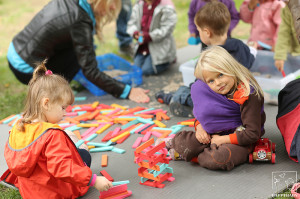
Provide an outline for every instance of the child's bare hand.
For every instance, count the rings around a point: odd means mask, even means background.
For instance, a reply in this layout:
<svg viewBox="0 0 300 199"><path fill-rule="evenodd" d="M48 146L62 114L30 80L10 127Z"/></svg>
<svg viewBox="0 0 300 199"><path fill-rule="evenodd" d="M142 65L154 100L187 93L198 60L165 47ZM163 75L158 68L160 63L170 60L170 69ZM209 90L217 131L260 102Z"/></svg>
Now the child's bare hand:
<svg viewBox="0 0 300 199"><path fill-rule="evenodd" d="M100 191L105 191L109 190L112 186L111 180L110 182L107 178L106 178L102 176L97 176L96 181L94 185L95 188Z"/></svg>
<svg viewBox="0 0 300 199"><path fill-rule="evenodd" d="M195 134L198 141L203 144L209 144L211 140L211 138L209 134L203 129L201 124L198 124L196 128L196 132Z"/></svg>
<svg viewBox="0 0 300 199"><path fill-rule="evenodd" d="M196 37L196 34L195 33L191 33L190 36L191 37Z"/></svg>
<svg viewBox="0 0 300 199"><path fill-rule="evenodd" d="M284 67L284 60L275 60L275 65L276 67L280 72L283 71Z"/></svg>
<svg viewBox="0 0 300 199"><path fill-rule="evenodd" d="M249 5L248 3L248 8L253 10L257 5L259 2L258 0L250 0Z"/></svg>
<svg viewBox="0 0 300 199"><path fill-rule="evenodd" d="M246 44L248 44L248 46L250 46L256 49L257 49L258 45L256 41L250 41Z"/></svg>
<svg viewBox="0 0 300 199"><path fill-rule="evenodd" d="M129 95L129 99L132 101L139 103L147 103L151 100L150 99L146 93L150 92L148 91L150 90L146 90L141 88L132 88Z"/></svg>
<svg viewBox="0 0 300 199"><path fill-rule="evenodd" d="M218 135L214 134L216 135L212 135L211 142L211 144L217 144L215 145L220 146L222 144L230 143L230 139L228 135L224 135L222 136Z"/></svg>

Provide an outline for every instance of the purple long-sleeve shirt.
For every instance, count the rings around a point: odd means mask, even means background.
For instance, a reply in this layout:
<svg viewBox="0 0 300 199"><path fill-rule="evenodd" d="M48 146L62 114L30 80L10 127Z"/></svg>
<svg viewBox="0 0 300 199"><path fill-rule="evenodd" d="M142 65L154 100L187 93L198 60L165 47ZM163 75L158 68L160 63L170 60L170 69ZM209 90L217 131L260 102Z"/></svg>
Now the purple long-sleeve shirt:
<svg viewBox="0 0 300 199"><path fill-rule="evenodd" d="M188 11L189 21L189 26L188 26L190 34L195 33L197 37L198 35L199 37L199 33L194 22L194 18L196 14L207 2L208 1L200 0L192 0L190 4L189 13ZM235 6L235 4L233 0L220 0L218 1L226 5L231 15L231 21L230 26L228 32L228 36L232 35L231 34L232 29L238 24L239 20L240 19L239 14Z"/></svg>

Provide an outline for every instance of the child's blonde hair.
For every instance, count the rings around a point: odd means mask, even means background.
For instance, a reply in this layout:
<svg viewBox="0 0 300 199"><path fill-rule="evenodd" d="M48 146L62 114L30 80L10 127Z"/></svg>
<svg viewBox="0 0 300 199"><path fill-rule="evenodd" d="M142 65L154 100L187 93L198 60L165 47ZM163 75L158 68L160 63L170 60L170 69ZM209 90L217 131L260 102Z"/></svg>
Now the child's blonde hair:
<svg viewBox="0 0 300 199"><path fill-rule="evenodd" d="M216 35L221 36L227 33L230 25L231 17L230 13L227 7L223 3L216 1L212 0L214 1L209 2L200 9L196 14L194 18L194 22L196 26L200 27L201 29L206 28L210 29L210 31Z"/></svg>
<svg viewBox="0 0 300 199"><path fill-rule="evenodd" d="M93 9L95 8L99 8L100 7L103 12L104 10L105 15L103 16L95 15L96 25L96 33L99 40L102 41L103 39L103 35L102 30L103 32L103 27L108 23L115 20L118 16L121 9L121 0L88 0L88 2L92 5ZM113 3L116 9L112 10L111 9L111 5L113 5ZM94 11L94 13L99 11L95 10Z"/></svg>
<svg viewBox="0 0 300 199"><path fill-rule="evenodd" d="M200 57L197 63L194 74L196 78L201 80L205 82L203 75L203 70L222 73L222 74L233 77L235 81L234 88L231 90L235 91L240 84L245 90L243 97L244 96L249 96L250 92L250 86L252 86L259 97L263 97L263 92L261 88L249 70L238 62L223 48L219 46L211 46L201 53Z"/></svg>
<svg viewBox="0 0 300 199"><path fill-rule="evenodd" d="M66 80L62 76L54 74L46 74L47 69L45 65L47 60L45 60L37 66L33 72L33 76L28 85L29 86L27 95L23 114L23 118L19 120L18 124L18 128L21 132L25 130L24 125L25 123L29 124L36 119L41 118L42 114L42 105L41 103L43 98L49 98L49 102L52 104L61 103L65 103L69 105L73 104L74 100L74 95L71 88Z"/></svg>

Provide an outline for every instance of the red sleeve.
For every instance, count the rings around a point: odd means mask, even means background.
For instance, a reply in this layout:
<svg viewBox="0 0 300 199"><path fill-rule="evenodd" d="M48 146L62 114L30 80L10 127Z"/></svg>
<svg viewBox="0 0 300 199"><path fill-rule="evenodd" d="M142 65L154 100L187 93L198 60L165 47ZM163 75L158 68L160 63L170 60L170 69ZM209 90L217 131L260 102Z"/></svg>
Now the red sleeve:
<svg viewBox="0 0 300 199"><path fill-rule="evenodd" d="M231 144L236 144L237 146L238 142L238 141L236 133L232 133L234 134L229 134L229 136Z"/></svg>
<svg viewBox="0 0 300 199"><path fill-rule="evenodd" d="M52 130L53 132L49 136L46 142L45 147L45 155L47 159L47 166L48 170L54 177L69 183L74 184L81 186L87 186L92 178L92 170L88 167L83 165L81 158L75 147L71 142L66 136L65 133L60 130Z"/></svg>
<svg viewBox="0 0 300 199"><path fill-rule="evenodd" d="M195 118L194 125L195 131L198 131L196 130L197 126L198 125L201 123L196 119Z"/></svg>

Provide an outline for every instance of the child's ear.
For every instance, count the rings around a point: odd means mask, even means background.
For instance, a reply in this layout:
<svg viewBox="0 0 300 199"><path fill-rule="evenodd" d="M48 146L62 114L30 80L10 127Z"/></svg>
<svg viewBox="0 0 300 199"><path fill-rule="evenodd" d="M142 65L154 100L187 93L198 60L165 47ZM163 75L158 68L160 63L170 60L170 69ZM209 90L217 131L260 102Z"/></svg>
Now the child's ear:
<svg viewBox="0 0 300 199"><path fill-rule="evenodd" d="M208 38L211 38L212 36L212 31L211 33L210 29L206 28L204 28L205 33L206 33Z"/></svg>
<svg viewBox="0 0 300 199"><path fill-rule="evenodd" d="M49 102L49 98L43 98L41 102L42 104L41 103L42 108L46 110L47 112L49 110L50 106Z"/></svg>

